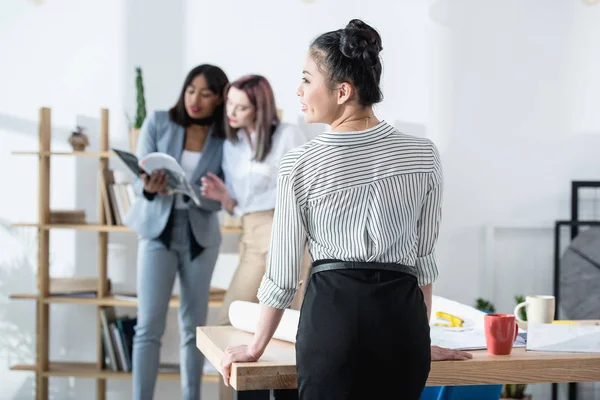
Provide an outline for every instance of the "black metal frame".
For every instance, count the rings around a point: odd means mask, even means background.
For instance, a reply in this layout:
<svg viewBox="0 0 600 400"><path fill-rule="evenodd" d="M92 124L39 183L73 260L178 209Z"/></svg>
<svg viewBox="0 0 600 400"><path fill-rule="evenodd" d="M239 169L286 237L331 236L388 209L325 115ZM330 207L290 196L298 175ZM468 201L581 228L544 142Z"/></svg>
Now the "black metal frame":
<svg viewBox="0 0 600 400"><path fill-rule="evenodd" d="M570 226L570 236L572 241L578 235L580 226L600 226L600 220L586 220L582 221L578 220L579 216L579 190L585 188L595 188L600 189L600 181L571 181L571 220L560 220L555 222L554 239L554 285L555 307L555 318L559 319L560 285L560 235L561 227ZM569 383L568 400L577 400L577 383ZM558 383L552 383L552 400L558 400Z"/></svg>

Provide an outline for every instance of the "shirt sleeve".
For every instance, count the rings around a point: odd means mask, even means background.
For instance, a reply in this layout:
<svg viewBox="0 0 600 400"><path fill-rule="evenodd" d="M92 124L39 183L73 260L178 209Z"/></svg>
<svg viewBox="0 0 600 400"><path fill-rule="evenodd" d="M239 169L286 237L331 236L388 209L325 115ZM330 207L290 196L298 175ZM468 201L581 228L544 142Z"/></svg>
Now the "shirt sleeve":
<svg viewBox="0 0 600 400"><path fill-rule="evenodd" d="M418 286L424 286L433 282L437 279L438 273L438 267L435 252L435 248L439 232L442 212L443 182L443 176L439 154L435 145L431 143L433 163L433 170L429 173L428 180L428 186L417 227L418 231L418 240L417 257L415 265L417 270Z"/></svg>
<svg viewBox="0 0 600 400"><path fill-rule="evenodd" d="M280 175L278 179L276 203L269 252L267 260L266 270L259 287L257 296L260 303L276 308L285 309L290 305L299 287L302 259L304 255L307 237L307 232L301 214L301 209L297 201L289 175Z"/></svg>

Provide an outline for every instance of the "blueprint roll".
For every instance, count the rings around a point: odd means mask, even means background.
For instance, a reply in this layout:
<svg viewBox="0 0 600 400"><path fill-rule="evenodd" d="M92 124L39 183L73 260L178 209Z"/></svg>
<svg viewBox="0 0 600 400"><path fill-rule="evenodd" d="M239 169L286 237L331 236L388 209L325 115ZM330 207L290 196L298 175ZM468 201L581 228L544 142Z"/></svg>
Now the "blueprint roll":
<svg viewBox="0 0 600 400"><path fill-rule="evenodd" d="M232 302L229 309L229 318L233 327L246 332L255 333L259 319L261 306L260 304L244 301L237 300ZM299 321L300 312L292 309L285 309L283 316L278 327L273 336L274 338L285 341L295 343L297 330Z"/></svg>

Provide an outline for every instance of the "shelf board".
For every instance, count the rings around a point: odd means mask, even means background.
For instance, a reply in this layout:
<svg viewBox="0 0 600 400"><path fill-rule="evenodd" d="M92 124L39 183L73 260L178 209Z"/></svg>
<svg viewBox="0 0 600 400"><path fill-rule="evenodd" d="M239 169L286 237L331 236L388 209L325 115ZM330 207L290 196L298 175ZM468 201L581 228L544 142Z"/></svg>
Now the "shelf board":
<svg viewBox="0 0 600 400"><path fill-rule="evenodd" d="M95 363L71 362L51 362L47 371L42 372L42 376L47 377L72 377L110 379L131 379L132 375L130 372L115 372L111 370L100 370ZM158 372L158 379L163 380L180 380L180 372ZM19 364L11 367L10 370L15 371L25 371L36 372L36 364ZM203 382L219 382L219 375L203 375Z"/></svg>
<svg viewBox="0 0 600 400"><path fill-rule="evenodd" d="M100 232L133 232L129 227L122 225L105 225L92 223L88 224L48 224L26 223L12 223L11 227L36 227L44 230L57 229L65 229L82 230ZM222 227L220 232L227 233L238 234L242 232L241 228Z"/></svg>
<svg viewBox="0 0 600 400"><path fill-rule="evenodd" d="M12 154L15 155L27 155L50 156L71 156L92 157L103 158L112 157L116 155L114 152L110 151L106 152L86 151L60 152L54 152L24 151L13 151Z"/></svg>
<svg viewBox="0 0 600 400"><path fill-rule="evenodd" d="M232 227L221 227L221 233L242 234L242 228Z"/></svg>
<svg viewBox="0 0 600 400"><path fill-rule="evenodd" d="M129 227L121 225L115 225L89 224L48 224L26 223L15 223L10 226L17 227L35 227L40 228L44 230L57 229L64 229L83 230L101 232L131 232L131 229Z"/></svg>
<svg viewBox="0 0 600 400"><path fill-rule="evenodd" d="M18 293L17 294L13 294L9 296L10 299L17 300L36 300L38 299L38 295L34 294L30 294Z"/></svg>
<svg viewBox="0 0 600 400"><path fill-rule="evenodd" d="M107 306L130 307L137 307L138 302L137 299L124 297L133 297L133 294L112 294L104 298L90 297L64 296L50 296L43 299L43 302L47 304L75 304L84 305ZM211 288L208 307L221 307L224 298L225 291L221 289ZM36 300L40 297L35 294L12 294L9 299L20 300ZM174 308L179 307L179 296L172 296L168 306Z"/></svg>

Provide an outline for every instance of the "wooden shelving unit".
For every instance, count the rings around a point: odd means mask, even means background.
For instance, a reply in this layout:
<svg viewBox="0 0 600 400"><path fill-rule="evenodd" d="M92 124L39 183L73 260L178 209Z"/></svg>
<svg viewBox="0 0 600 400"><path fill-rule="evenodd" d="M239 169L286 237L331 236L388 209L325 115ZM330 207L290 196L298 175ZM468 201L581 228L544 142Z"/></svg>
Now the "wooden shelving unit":
<svg viewBox="0 0 600 400"><path fill-rule="evenodd" d="M36 363L28 365L13 365L10 370L35 372L36 376L36 400L45 400L49 399L48 382L49 377L75 377L96 379L96 400L104 400L106 395L106 379L130 379L132 375L127 372L116 372L103 368L103 353L100 308L106 306L137 307L137 300L134 294L125 294L109 293L107 268L108 254L108 234L116 232L132 232L127 226L106 225L107 221L102 196L98 195L98 222L82 224L50 224L50 173L51 157L59 156L94 157L99 159L99 170L109 169L109 158L116 155L109 150L109 110L102 109L100 115L100 152L54 152L50 150L51 136L51 108L41 108L39 114L39 151L16 151L14 155L36 155L39 163L39 182L38 223L14 223L14 227L29 227L37 229L38 247L37 286L38 293L30 294L14 294L9 297L15 300L31 300L36 302ZM67 229L97 232L98 254L97 264L98 272L97 297L55 296L49 294L49 246L50 232L54 229ZM96 363L50 362L49 357L49 322L50 318L49 304L62 304L95 305L97 317ZM211 289L209 307L219 307L222 303L225 291L218 289ZM180 380L179 372L159 372L158 379L165 380ZM179 307L179 298L173 295L168 307ZM210 382L218 382L218 376L205 375L202 380ZM241 233L239 228L223 228L222 233Z"/></svg>
<svg viewBox="0 0 600 400"><path fill-rule="evenodd" d="M83 305L126 307L137 307L138 304L134 294L126 293L116 293L108 295L104 297L94 297L90 298L86 297L68 296L51 296L43 298L36 294L16 293L9 296L12 300L38 300L48 304L59 304L63 303ZM209 301L209 307L221 307L225 291L218 291L213 289L210 294ZM179 296L172 296L168 307L175 308L179 307Z"/></svg>
<svg viewBox="0 0 600 400"><path fill-rule="evenodd" d="M14 223L10 226L17 227L35 227L43 230L60 229L64 229L81 230L101 232L132 232L129 227L121 225L112 225L96 224L92 223L88 224L49 224L27 223ZM240 228L221 227L221 233L227 233L238 234L242 232Z"/></svg>

